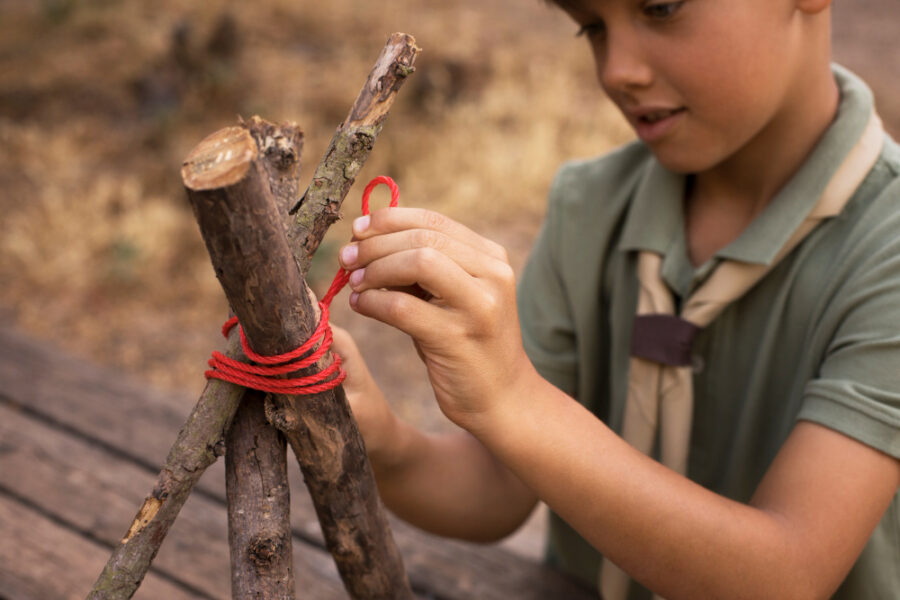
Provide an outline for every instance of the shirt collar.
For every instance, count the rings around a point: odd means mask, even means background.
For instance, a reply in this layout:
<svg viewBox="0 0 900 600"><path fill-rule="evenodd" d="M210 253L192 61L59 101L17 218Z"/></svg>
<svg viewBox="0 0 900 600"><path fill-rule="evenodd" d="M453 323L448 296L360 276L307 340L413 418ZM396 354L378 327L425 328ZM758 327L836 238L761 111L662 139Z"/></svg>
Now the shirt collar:
<svg viewBox="0 0 900 600"><path fill-rule="evenodd" d="M859 78L840 66L833 64L832 69L840 90L841 101L834 120L800 168L767 206L734 241L716 253L715 258L770 265L784 244L810 212L840 165L863 133L873 109L872 93ZM678 235L684 237L683 203L685 176L668 171L653 158L636 190L618 246L620 250L648 250L665 255Z"/></svg>
<svg viewBox="0 0 900 600"><path fill-rule="evenodd" d="M634 195L618 246L620 250L648 250L661 254L665 254L679 234L683 235L684 226L683 213L683 202L685 187L685 176L666 170L656 159L651 157Z"/></svg>

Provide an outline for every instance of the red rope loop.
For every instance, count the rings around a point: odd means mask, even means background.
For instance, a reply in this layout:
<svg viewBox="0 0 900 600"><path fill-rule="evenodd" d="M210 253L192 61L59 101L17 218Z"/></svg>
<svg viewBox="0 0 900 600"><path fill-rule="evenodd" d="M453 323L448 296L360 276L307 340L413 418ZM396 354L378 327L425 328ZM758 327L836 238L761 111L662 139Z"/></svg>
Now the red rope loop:
<svg viewBox="0 0 900 600"><path fill-rule="evenodd" d="M329 308L333 299L349 281L349 272L341 267L337 272L327 292L319 303L321 314L317 327L309 339L296 349L275 356L265 356L252 351L236 316L223 324L222 333L227 338L232 328L238 326L242 347L246 356L256 364L249 364L232 359L215 350L208 362L211 369L204 372L207 379L216 378L249 388L272 393L295 395L307 395L319 393L337 387L347 376L341 365L340 355L335 354L332 363L321 371L302 377L281 377L313 365L330 350L333 339L332 331L329 322ZM394 180L386 176L378 176L369 182L362 193L362 215L369 215L369 197L373 189L381 183L389 186L391 193L390 207L398 207L399 189Z"/></svg>

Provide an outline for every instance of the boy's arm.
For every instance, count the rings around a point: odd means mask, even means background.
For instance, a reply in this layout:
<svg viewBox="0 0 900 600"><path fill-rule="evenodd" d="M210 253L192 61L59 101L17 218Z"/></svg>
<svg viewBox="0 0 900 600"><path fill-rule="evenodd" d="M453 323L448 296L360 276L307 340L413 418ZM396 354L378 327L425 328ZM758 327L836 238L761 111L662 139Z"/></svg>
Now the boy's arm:
<svg viewBox="0 0 900 600"><path fill-rule="evenodd" d="M515 475L494 457L475 437L464 431L442 434L426 434L400 421L398 435L405 459L391 466L373 464L381 497L392 511L407 522L435 534L478 542L494 542L514 532L526 519L536 504L538 497Z"/></svg>
<svg viewBox="0 0 900 600"><path fill-rule="evenodd" d="M341 259L353 271L351 304L357 311L396 326L414 337L423 354L436 397L446 415L471 433L589 541L648 587L667 597L822 597L831 594L848 571L900 485L900 461L822 426L800 422L776 458L749 506L716 495L634 450L579 404L539 377L523 353L518 328L511 271L492 247L463 227L435 214L407 208L378 212L355 223L356 257ZM417 284L433 296L428 302L394 289Z"/></svg>
<svg viewBox="0 0 900 600"><path fill-rule="evenodd" d="M355 418L363 436L382 499L390 510L409 523L435 534L480 542L495 541L511 533L527 518L537 501L535 494L490 453L477 439L464 430L440 434L424 433L397 418L372 377L350 335L339 327L334 327L334 348L342 357L347 375L344 387Z"/></svg>
<svg viewBox="0 0 900 600"><path fill-rule="evenodd" d="M532 386L534 402L482 418L473 428L482 440L552 508L592 544L640 582L666 598L824 598L832 595L858 556L900 485L900 461L829 429L807 422L798 423L763 479L749 505L731 501L700 486L635 450L578 404L535 376Z"/></svg>

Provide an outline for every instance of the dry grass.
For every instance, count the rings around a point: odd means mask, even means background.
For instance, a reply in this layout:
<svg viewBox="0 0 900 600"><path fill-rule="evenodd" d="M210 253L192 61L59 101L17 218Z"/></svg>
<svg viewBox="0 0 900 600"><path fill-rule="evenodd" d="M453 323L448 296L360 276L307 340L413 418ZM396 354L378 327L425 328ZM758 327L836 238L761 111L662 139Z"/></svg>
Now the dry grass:
<svg viewBox="0 0 900 600"><path fill-rule="evenodd" d="M589 55L565 17L537 0L461 0L453 3L271 0L256 3L110 0L0 1L0 309L6 321L100 362L120 367L159 386L200 391L204 358L219 344L217 329L226 308L177 178L180 161L203 136L234 121L237 114L296 121L306 129L306 177L352 101L389 32L412 32L423 49L417 72L403 91L361 179L388 173L400 182L403 203L438 209L511 246L516 264L520 264L542 213L546 189L557 165L568 158L599 154L629 137L628 131L596 89ZM433 410L415 400L428 391L424 383L408 384L410 350L402 337L341 311L336 316L354 331L401 412L414 421L430 423ZM315 271L324 278L334 267L332 252L348 235L340 224L328 237ZM230 25L237 34L211 44L214 30L227 34ZM354 190L345 211L354 215L359 191Z"/></svg>

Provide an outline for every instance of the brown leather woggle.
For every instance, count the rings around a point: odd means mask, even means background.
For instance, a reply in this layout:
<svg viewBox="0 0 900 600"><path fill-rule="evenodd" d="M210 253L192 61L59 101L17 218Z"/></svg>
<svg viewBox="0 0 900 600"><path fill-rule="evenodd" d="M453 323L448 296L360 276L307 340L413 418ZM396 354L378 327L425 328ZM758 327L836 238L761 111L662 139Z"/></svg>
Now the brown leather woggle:
<svg viewBox="0 0 900 600"><path fill-rule="evenodd" d="M635 315L632 331L630 355L670 366L687 366L692 364L692 348L695 337L702 329L693 323L673 315L661 314Z"/></svg>

